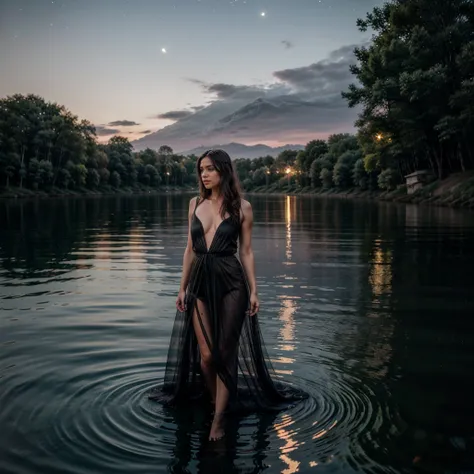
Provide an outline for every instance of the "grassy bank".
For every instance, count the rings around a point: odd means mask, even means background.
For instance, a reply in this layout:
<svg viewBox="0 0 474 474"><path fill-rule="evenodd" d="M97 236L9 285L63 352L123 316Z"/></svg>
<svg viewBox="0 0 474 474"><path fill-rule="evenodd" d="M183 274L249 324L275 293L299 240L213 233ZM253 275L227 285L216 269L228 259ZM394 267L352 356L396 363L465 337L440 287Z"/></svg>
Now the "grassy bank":
<svg viewBox="0 0 474 474"><path fill-rule="evenodd" d="M160 186L159 188L140 185L135 187L128 187L114 188L110 186L106 186L93 190L85 188L81 188L72 190L53 187L52 189L47 191L41 190L32 190L25 188L14 187L0 188L0 198L10 199L21 198L55 198L91 196L136 195L158 194L171 193L187 193L196 192L196 188L192 186Z"/></svg>
<svg viewBox="0 0 474 474"><path fill-rule="evenodd" d="M407 194L406 186L400 186L396 190L388 192L363 190L355 188L341 190L336 188L326 189L322 188L302 187L295 185L283 185L276 183L266 186L257 187L248 192L254 193L269 194L315 195L340 198L378 200L399 202L421 204L427 204L451 207L468 208L474 209L474 172L467 172L455 174L444 180L436 181L426 186L411 195Z"/></svg>

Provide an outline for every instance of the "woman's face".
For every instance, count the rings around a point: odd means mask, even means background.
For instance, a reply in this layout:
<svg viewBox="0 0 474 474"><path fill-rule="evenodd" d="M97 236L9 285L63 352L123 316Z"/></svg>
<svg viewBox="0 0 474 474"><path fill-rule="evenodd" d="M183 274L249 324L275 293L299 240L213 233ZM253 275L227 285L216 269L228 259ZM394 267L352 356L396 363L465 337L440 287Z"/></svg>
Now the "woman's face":
<svg viewBox="0 0 474 474"><path fill-rule="evenodd" d="M220 185L220 176L212 161L209 157L204 157L200 163L200 171L199 169L201 179L205 188L208 189L212 189Z"/></svg>

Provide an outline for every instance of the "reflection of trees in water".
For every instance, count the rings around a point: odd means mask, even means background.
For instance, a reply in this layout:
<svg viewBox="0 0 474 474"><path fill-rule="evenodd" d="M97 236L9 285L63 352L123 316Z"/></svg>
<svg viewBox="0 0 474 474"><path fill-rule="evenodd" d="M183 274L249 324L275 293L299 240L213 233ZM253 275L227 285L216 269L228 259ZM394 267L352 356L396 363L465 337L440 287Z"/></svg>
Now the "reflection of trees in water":
<svg viewBox="0 0 474 474"><path fill-rule="evenodd" d="M457 462L466 467L468 449L465 436L472 436L473 416L472 400L474 393L470 379L474 365L466 359L465 354L474 352L474 339L471 335L473 328L471 317L474 299L470 294L474 281L472 270L473 252L468 247L472 232L458 231L455 227L466 225L465 217L451 210L426 208L396 207L388 205L381 208L371 219L373 224L364 238L360 262L368 264L361 271L362 288L358 311L361 316L373 319L370 325L360 327L357 352L373 355L359 360L360 370L383 381L384 392L376 392L389 401L390 419L385 428L380 428L379 438L385 437L386 451L391 461L405 467L414 463L426 467L438 464L451 469ZM372 449L371 455L382 463L388 460L377 449ZM459 436L457 448L453 443L453 436Z"/></svg>
<svg viewBox="0 0 474 474"><path fill-rule="evenodd" d="M59 269L63 266L68 267L63 262L76 247L81 242L87 241L84 223L85 219L85 203L80 200L49 200L43 201L37 201L3 202L0 208L0 220L2 224L2 231L0 235L0 256L3 268L7 270L6 277L15 278L20 274L24 277L32 277L37 270L43 270L52 268Z"/></svg>
<svg viewBox="0 0 474 474"><path fill-rule="evenodd" d="M358 362L357 367L372 380L384 381L388 374L388 368L392 353L391 341L395 322L392 315L392 309L394 242L394 237L391 233L393 229L397 229L397 223L399 216L395 208L387 212L371 214L369 218L367 227L361 231L361 242L359 262L359 276L360 288L356 305L358 318L361 322L354 348L354 356Z"/></svg>
<svg viewBox="0 0 474 474"><path fill-rule="evenodd" d="M421 468L437 464L444 469L466 468L468 464L472 467L474 459L469 457L469 449L473 450L472 441L474 421L472 376L474 365L471 355L474 351L474 324L472 317L474 306L474 275L471 270L474 259L472 244L474 236L473 228L465 227L467 215L448 209L407 207L403 231L394 246L392 310L396 324L392 341L393 351L388 385L399 415L408 428L397 441L397 448L410 455Z"/></svg>
<svg viewBox="0 0 474 474"><path fill-rule="evenodd" d="M291 217L291 254L286 253L287 260L313 266L309 278L316 294L325 288L332 292L319 294L331 305L336 301L340 308L355 308L355 312L345 310L326 315L317 314L319 323L326 326L325 333L338 338L330 348L342 356L333 362L340 365L342 370L368 384L382 404L391 404L384 423L372 437L387 446L385 454L373 448L371 454L383 463L400 461L403 466L436 453L434 439L438 439L438 449L452 459L456 449L450 436L472 434L474 393L471 380L474 364L466 354L474 352L474 333L471 315L474 307L474 285L472 240L474 236L465 214L449 209L407 207L384 203L366 203L337 199L297 198L295 211ZM266 203L264 199L256 201L257 208L263 208L270 224L278 222L285 223L285 211L288 207L288 198L270 197ZM466 457L466 438L461 438L458 458ZM387 432L392 424L392 434ZM302 259L306 251L307 260Z"/></svg>
<svg viewBox="0 0 474 474"><path fill-rule="evenodd" d="M104 240L121 236L137 235L151 229L170 228L186 219L187 205L183 208L183 196L141 196L123 197L119 196L94 198L71 198L36 200L4 201L0 203L0 220L2 227L0 234L0 254L1 264L7 272L4 276L14 278L19 276L28 277L36 272L54 268L55 270L75 268L82 257L74 254L79 249L83 252L103 245Z"/></svg>

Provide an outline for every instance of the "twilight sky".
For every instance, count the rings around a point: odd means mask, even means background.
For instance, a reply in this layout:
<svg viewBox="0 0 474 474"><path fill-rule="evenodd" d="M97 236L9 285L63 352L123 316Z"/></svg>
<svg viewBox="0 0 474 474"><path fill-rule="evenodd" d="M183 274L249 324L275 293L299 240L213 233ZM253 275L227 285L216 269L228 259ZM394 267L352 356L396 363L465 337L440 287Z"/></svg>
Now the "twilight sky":
<svg viewBox="0 0 474 474"><path fill-rule="evenodd" d="M137 144L138 148L168 144L179 151L199 145L211 145L230 142L280 144L301 143L336 132L351 131L355 115L340 97L340 91L354 80L347 68L353 61L352 48L370 38L357 30L356 21L383 0L0 0L0 56L1 62L0 97L17 93L33 93L64 105L75 114L94 123L102 141L117 132L132 139L143 137Z"/></svg>

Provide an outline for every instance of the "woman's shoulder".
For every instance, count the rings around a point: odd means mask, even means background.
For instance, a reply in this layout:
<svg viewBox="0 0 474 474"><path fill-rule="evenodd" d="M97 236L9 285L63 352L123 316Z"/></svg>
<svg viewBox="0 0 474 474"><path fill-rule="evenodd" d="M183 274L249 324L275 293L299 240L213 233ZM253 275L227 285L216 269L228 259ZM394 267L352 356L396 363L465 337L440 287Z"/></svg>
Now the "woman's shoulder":
<svg viewBox="0 0 474 474"><path fill-rule="evenodd" d="M241 201L241 221L245 220L246 219L248 220L252 218L252 208L251 203L242 198Z"/></svg>
<svg viewBox="0 0 474 474"><path fill-rule="evenodd" d="M193 207L194 206L199 202L200 196L198 195L193 197L192 197L189 202L189 207Z"/></svg>
<svg viewBox="0 0 474 474"><path fill-rule="evenodd" d="M252 209L250 202L242 198L241 199L241 208L243 212L248 211Z"/></svg>
<svg viewBox="0 0 474 474"><path fill-rule="evenodd" d="M194 211L199 201L199 196L195 196L191 198L189 202L188 213L191 215Z"/></svg>

